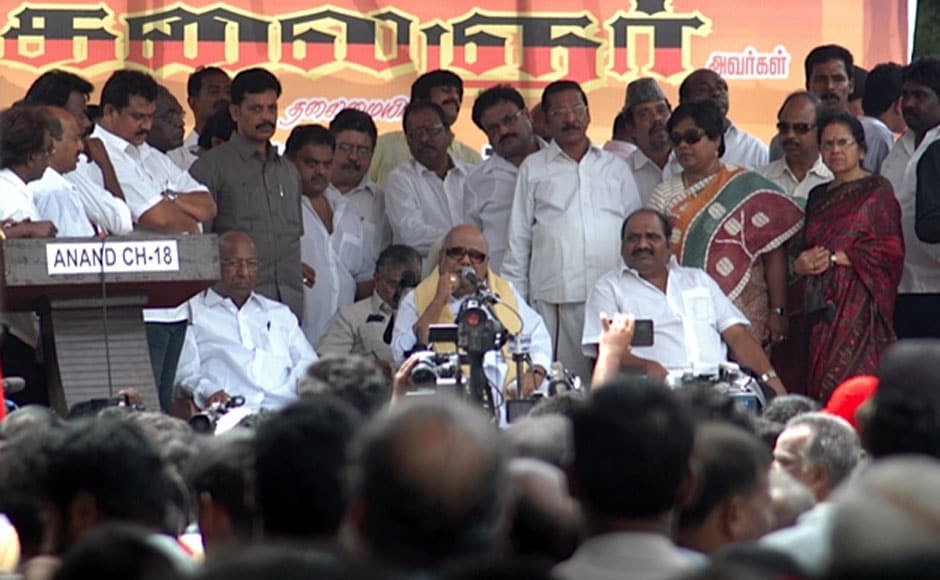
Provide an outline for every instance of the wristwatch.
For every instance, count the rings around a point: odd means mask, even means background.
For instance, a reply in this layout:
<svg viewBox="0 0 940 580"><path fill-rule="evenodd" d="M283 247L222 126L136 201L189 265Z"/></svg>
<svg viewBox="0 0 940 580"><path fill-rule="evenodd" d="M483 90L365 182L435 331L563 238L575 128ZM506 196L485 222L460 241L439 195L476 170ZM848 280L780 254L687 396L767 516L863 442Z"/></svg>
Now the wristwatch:
<svg viewBox="0 0 940 580"><path fill-rule="evenodd" d="M771 380L778 378L778 376L775 370L772 369L764 373L759 376L760 382L767 383Z"/></svg>
<svg viewBox="0 0 940 580"><path fill-rule="evenodd" d="M170 191L165 191L163 195L169 202L175 202L177 199L178 195L176 192Z"/></svg>

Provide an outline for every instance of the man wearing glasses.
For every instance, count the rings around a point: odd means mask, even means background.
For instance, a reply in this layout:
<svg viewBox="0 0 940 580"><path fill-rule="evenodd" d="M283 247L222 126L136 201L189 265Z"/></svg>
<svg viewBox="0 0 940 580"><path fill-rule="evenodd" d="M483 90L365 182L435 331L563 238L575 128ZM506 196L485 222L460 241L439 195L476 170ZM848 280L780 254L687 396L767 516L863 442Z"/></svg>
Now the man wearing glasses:
<svg viewBox="0 0 940 580"><path fill-rule="evenodd" d="M756 171L779 186L787 193L804 204L811 189L819 184L833 180L833 175L823 162L818 148L816 120L821 100L810 92L801 91L789 94L778 113L777 137L784 151L784 157L757 169Z"/></svg>
<svg viewBox="0 0 940 580"><path fill-rule="evenodd" d="M507 85L497 85L480 93L474 102L472 114L473 121L486 135L495 153L483 163L475 167L467 178L466 193L467 220L482 230L490 249L490 267L497 272L501 271L502 262L508 246L508 235L509 221L519 166L527 157L548 144L534 134L530 116L522 96L518 91Z"/></svg>
<svg viewBox="0 0 940 580"><path fill-rule="evenodd" d="M581 352L581 336L584 320L584 301L598 278L618 264L617 242L620 224L628 214L642 205L630 168L624 160L592 143L586 133L591 118L585 93L576 82L556 81L546 87L541 98L553 140L549 145L528 157L520 167L509 225L509 246L501 272L539 312L551 332L555 356L571 371L587 382L592 374L592 364Z"/></svg>
<svg viewBox="0 0 940 580"><path fill-rule="evenodd" d="M393 236L394 243L412 246L426 259L432 246L439 242L450 229L466 222L464 202L466 178L471 169L470 165L455 158L448 152L454 136L450 129L444 109L431 101L411 101L403 113L403 127L413 159L400 165L389 175L386 190L386 209Z"/></svg>
<svg viewBox="0 0 940 580"><path fill-rule="evenodd" d="M532 362L521 376L522 396L527 397L542 383L552 359L551 339L542 318L530 307L512 285L489 269L488 247L482 234L474 225L460 225L450 230L444 240L436 269L411 292L401 299L393 332L392 349L396 364L401 364L405 358L405 353L413 350L416 344L428 345L428 330L431 324L453 324L464 300L474 293L474 288L460 273L463 268L472 268L478 278L486 281L488 286L501 300L493 309L502 324L514 335L522 334L522 341L530 341L530 353ZM490 351L484 357L484 371L492 384L503 386L502 393L512 398L518 391L506 392L517 376L508 346L500 352ZM433 344L438 352L448 352L447 347ZM501 400L498 394L494 400Z"/></svg>

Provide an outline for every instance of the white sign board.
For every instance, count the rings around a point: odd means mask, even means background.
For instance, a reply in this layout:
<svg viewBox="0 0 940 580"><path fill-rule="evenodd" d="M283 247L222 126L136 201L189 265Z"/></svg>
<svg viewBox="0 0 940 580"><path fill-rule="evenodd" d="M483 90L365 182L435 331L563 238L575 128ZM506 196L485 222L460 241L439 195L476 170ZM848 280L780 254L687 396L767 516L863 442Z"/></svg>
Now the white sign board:
<svg viewBox="0 0 940 580"><path fill-rule="evenodd" d="M48 243L46 247L47 270L49 275L144 272L153 272L176 271L180 270L177 240L108 241L106 238L99 242Z"/></svg>

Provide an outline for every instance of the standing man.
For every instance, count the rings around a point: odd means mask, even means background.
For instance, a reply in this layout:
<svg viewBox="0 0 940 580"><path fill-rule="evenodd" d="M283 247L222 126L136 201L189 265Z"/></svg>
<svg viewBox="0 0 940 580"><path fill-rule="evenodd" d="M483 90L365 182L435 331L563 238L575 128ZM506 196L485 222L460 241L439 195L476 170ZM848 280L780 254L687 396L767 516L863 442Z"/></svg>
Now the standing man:
<svg viewBox="0 0 940 580"><path fill-rule="evenodd" d="M454 137L442 108L431 101L414 101L406 107L403 116L403 124L409 147L414 158L399 165L388 177L386 208L395 243L413 246L425 259L436 243L453 227L465 223L465 210L464 203L466 178L472 166L451 155L449 149Z"/></svg>
<svg viewBox="0 0 940 580"><path fill-rule="evenodd" d="M768 147L754 136L736 128L727 116L730 108L729 94L727 82L717 73L708 69L698 69L687 76L679 88L680 105L684 102L711 101L717 105L723 115L725 127L724 140L725 152L722 156L722 161L727 164L752 169L765 165L769 162Z"/></svg>
<svg viewBox="0 0 940 580"><path fill-rule="evenodd" d="M889 62L876 65L868 75L862 105L865 116L873 119L880 128L882 133L890 133L890 138L894 143L894 135L903 134L907 128L903 117L901 99L904 67L896 63Z"/></svg>
<svg viewBox="0 0 940 580"><path fill-rule="evenodd" d="M194 115L194 127L180 146L168 152L171 159L184 170L188 170L197 159L199 136L203 130L210 116L219 109L227 109L230 96L231 80L225 71L217 67L198 67L189 77L187 84L187 103Z"/></svg>
<svg viewBox="0 0 940 580"><path fill-rule="evenodd" d="M167 154L171 151L182 146L184 131L184 112L178 100L164 85L159 85L152 127L147 139L148 144L162 152Z"/></svg>
<svg viewBox="0 0 940 580"><path fill-rule="evenodd" d="M301 272L300 239L303 233L301 206L301 178L293 163L279 155L270 140L275 131L278 114L278 99L281 93L281 84L273 74L263 68L253 68L238 73L232 83L230 113L238 128L230 140L204 153L190 169L190 173L197 179L206 184L217 201L219 212L209 231L219 234L232 230L244 231L252 238L257 249L259 260L257 291L268 298L284 302L300 320L303 307L303 284L312 286L313 272Z"/></svg>
<svg viewBox="0 0 940 580"><path fill-rule="evenodd" d="M643 206L648 202L656 186L673 175L681 173L682 169L676 160L666 126L671 114L670 104L656 81L651 78L640 78L627 85L623 114L638 150L626 158L637 186Z"/></svg>
<svg viewBox="0 0 940 580"><path fill-rule="evenodd" d="M542 99L553 141L546 147L528 157L519 169L509 228L509 248L502 267L503 273L542 316L552 337L555 357L586 382L592 374L591 362L581 353L580 339L584 321L584 302L597 279L617 265L618 228L625 217L642 205L629 167L623 160L591 143L586 131L591 119L586 94L574 81L555 81L545 88Z"/></svg>
<svg viewBox="0 0 940 580"><path fill-rule="evenodd" d="M439 106L444 112L444 123L449 131L458 118L464 92L462 79L453 72L445 70L434 70L419 76L411 86L410 102L430 102ZM371 163L370 176L376 182L384 186L393 169L413 158L413 153L404 132L395 131L383 134L378 140ZM454 139L449 145L448 153L455 159L473 166L481 162L481 155L472 148Z"/></svg>
<svg viewBox="0 0 940 580"><path fill-rule="evenodd" d="M486 134L494 153L489 159L474 168L467 178L465 200L467 221L477 226L483 232L490 250L490 266L496 273L500 273L503 260L508 247L508 228L518 170L525 158L547 144L534 134L530 118L522 94L507 85L497 85L480 93L474 102L472 117L475 124Z"/></svg>
<svg viewBox="0 0 940 580"><path fill-rule="evenodd" d="M892 184L901 208L901 220L905 248L904 265L895 307L895 331L899 338L940 338L940 246L936 245L936 219L929 219L930 207L936 207L936 187L940 176L936 172L940 151L935 145L940 138L940 57L924 57L916 60L904 69L902 89L902 111L909 130L896 142L883 164L882 173Z"/></svg>

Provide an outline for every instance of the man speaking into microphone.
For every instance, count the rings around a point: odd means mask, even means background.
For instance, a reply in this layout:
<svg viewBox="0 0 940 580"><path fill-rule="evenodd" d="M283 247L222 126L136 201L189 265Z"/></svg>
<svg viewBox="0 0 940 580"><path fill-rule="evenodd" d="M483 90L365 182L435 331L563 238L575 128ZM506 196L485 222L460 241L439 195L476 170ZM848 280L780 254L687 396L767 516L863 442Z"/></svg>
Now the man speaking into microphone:
<svg viewBox="0 0 940 580"><path fill-rule="evenodd" d="M438 261L438 267L411 292L403 297L399 306L392 339L392 350L396 364L402 364L406 353L414 349L416 345L426 345L441 353L456 351L456 345L428 344L428 330L432 324L454 324L463 302L484 287L498 298L492 311L511 334L530 344L531 364L527 365L518 381L508 344L501 349L487 352L483 361L486 378L504 397L496 396L496 401L519 396L520 392L515 385L521 385L521 397L528 397L543 381L552 360L551 341L543 320L523 299L510 283L489 270L488 246L480 230L472 225L459 225L450 230L444 239Z"/></svg>

